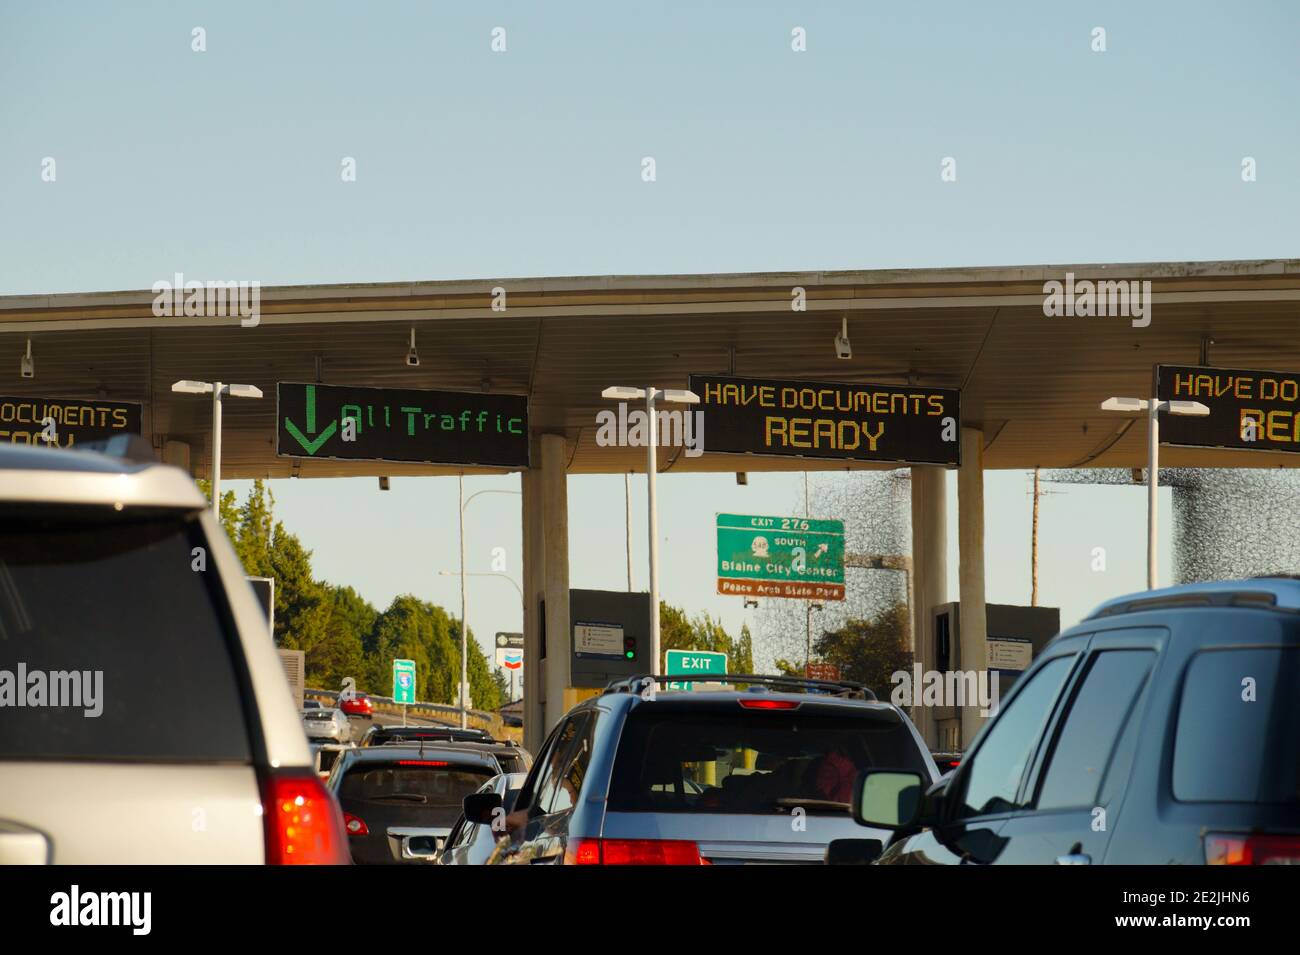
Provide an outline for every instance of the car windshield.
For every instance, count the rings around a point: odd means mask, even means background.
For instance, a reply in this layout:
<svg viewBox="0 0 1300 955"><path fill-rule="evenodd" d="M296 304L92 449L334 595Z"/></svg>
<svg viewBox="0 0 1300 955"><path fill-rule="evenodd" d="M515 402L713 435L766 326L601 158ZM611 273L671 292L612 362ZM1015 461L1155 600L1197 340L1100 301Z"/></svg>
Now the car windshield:
<svg viewBox="0 0 1300 955"><path fill-rule="evenodd" d="M171 511L138 512L102 507L4 506L0 508L0 699L6 703L0 723L0 759L140 759L194 761L250 761L250 745L233 654L238 641L219 595L220 583L209 554L204 572L196 572L196 554L206 552L208 543L194 514ZM21 706L14 705L16 692L24 694Z"/></svg>
<svg viewBox="0 0 1300 955"><path fill-rule="evenodd" d="M417 805L430 808L459 809L464 798L485 783L492 775L488 770L470 766L454 766L434 765L435 761L414 760L377 764L359 763L350 768L340 784L339 798L353 804L362 802Z"/></svg>
<svg viewBox="0 0 1300 955"><path fill-rule="evenodd" d="M786 813L799 807L809 814L839 814L848 812L853 783L859 772L874 767L916 771L927 776L925 758L906 726L890 714L865 713L859 718L779 711L727 714L706 710L668 713L640 706L629 716L616 757L608 804L611 811L706 812L755 814Z"/></svg>

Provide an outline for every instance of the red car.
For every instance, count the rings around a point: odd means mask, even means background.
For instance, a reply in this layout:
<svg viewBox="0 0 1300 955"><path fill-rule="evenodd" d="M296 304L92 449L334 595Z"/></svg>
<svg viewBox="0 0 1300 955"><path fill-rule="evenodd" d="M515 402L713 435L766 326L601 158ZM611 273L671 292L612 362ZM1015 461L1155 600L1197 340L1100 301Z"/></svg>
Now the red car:
<svg viewBox="0 0 1300 955"><path fill-rule="evenodd" d="M373 705L366 694L358 693L348 699L339 698L338 707L346 714L350 716L373 716Z"/></svg>

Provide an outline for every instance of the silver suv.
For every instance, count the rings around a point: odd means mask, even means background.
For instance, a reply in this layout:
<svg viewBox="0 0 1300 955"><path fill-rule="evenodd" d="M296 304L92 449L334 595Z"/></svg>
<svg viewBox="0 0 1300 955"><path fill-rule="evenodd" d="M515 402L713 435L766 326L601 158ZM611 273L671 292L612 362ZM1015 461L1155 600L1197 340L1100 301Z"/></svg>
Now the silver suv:
<svg viewBox="0 0 1300 955"><path fill-rule="evenodd" d="M177 468L69 450L4 445L0 447L0 778L0 863L341 863L349 861L340 811L318 777L261 608L229 543L192 480Z"/></svg>

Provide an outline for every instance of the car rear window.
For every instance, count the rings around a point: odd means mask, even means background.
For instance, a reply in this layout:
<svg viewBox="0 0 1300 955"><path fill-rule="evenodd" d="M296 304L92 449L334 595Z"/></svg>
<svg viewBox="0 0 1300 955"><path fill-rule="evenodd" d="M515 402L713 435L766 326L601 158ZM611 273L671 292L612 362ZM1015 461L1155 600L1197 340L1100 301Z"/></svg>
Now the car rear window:
<svg viewBox="0 0 1300 955"><path fill-rule="evenodd" d="M608 806L612 811L703 812L755 814L788 813L799 807L809 814L835 814L848 812L853 782L859 772L870 767L916 771L928 779L926 759L906 726L892 712L866 711L859 718L780 710L726 713L706 709L672 712L641 706L630 713L617 749Z"/></svg>
<svg viewBox="0 0 1300 955"><path fill-rule="evenodd" d="M485 769L465 766L446 766L405 764L399 761L392 763L359 763L350 768L340 783L339 798L351 804L366 802L393 805L407 805L431 808L460 809L464 797L474 792L494 775Z"/></svg>
<svg viewBox="0 0 1300 955"><path fill-rule="evenodd" d="M309 711L304 714L305 719L312 721L330 721L334 719L334 715L333 711Z"/></svg>
<svg viewBox="0 0 1300 955"><path fill-rule="evenodd" d="M1201 651L1192 660L1186 674L1178 719L1173 770L1173 794L1179 801L1193 802L1300 803L1300 652L1300 647L1258 647Z"/></svg>
<svg viewBox="0 0 1300 955"><path fill-rule="evenodd" d="M216 601L216 572L197 519L173 511L141 515L104 508L17 509L0 507L0 759L134 759L180 761L250 761L250 746L232 652L235 641L223 607ZM199 546L207 569L195 569Z"/></svg>

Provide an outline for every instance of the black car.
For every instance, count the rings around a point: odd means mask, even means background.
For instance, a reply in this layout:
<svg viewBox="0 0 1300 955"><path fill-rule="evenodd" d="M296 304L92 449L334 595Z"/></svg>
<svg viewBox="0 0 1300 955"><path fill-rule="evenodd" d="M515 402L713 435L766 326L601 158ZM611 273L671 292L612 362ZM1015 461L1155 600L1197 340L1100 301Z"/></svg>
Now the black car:
<svg viewBox="0 0 1300 955"><path fill-rule="evenodd" d="M353 861L358 864L432 863L446 836L461 813L463 799L501 772L495 756L464 745L446 746L411 744L350 749L337 759L327 785L340 802Z"/></svg>
<svg viewBox="0 0 1300 955"><path fill-rule="evenodd" d="M953 773L930 788L919 774L882 770L864 772L855 788L853 815L862 825L896 830L877 864L1227 864L1300 863L1300 580L1272 578L1188 585L1124 597L1104 604L1085 620L1055 638L1024 674Z"/></svg>
<svg viewBox="0 0 1300 955"><path fill-rule="evenodd" d="M484 730L476 728L464 728L445 726L403 726L392 725L370 727L359 745L366 746L381 745L396 741L417 741L444 742L448 741L467 742L485 742L490 743L495 741L491 734Z"/></svg>

